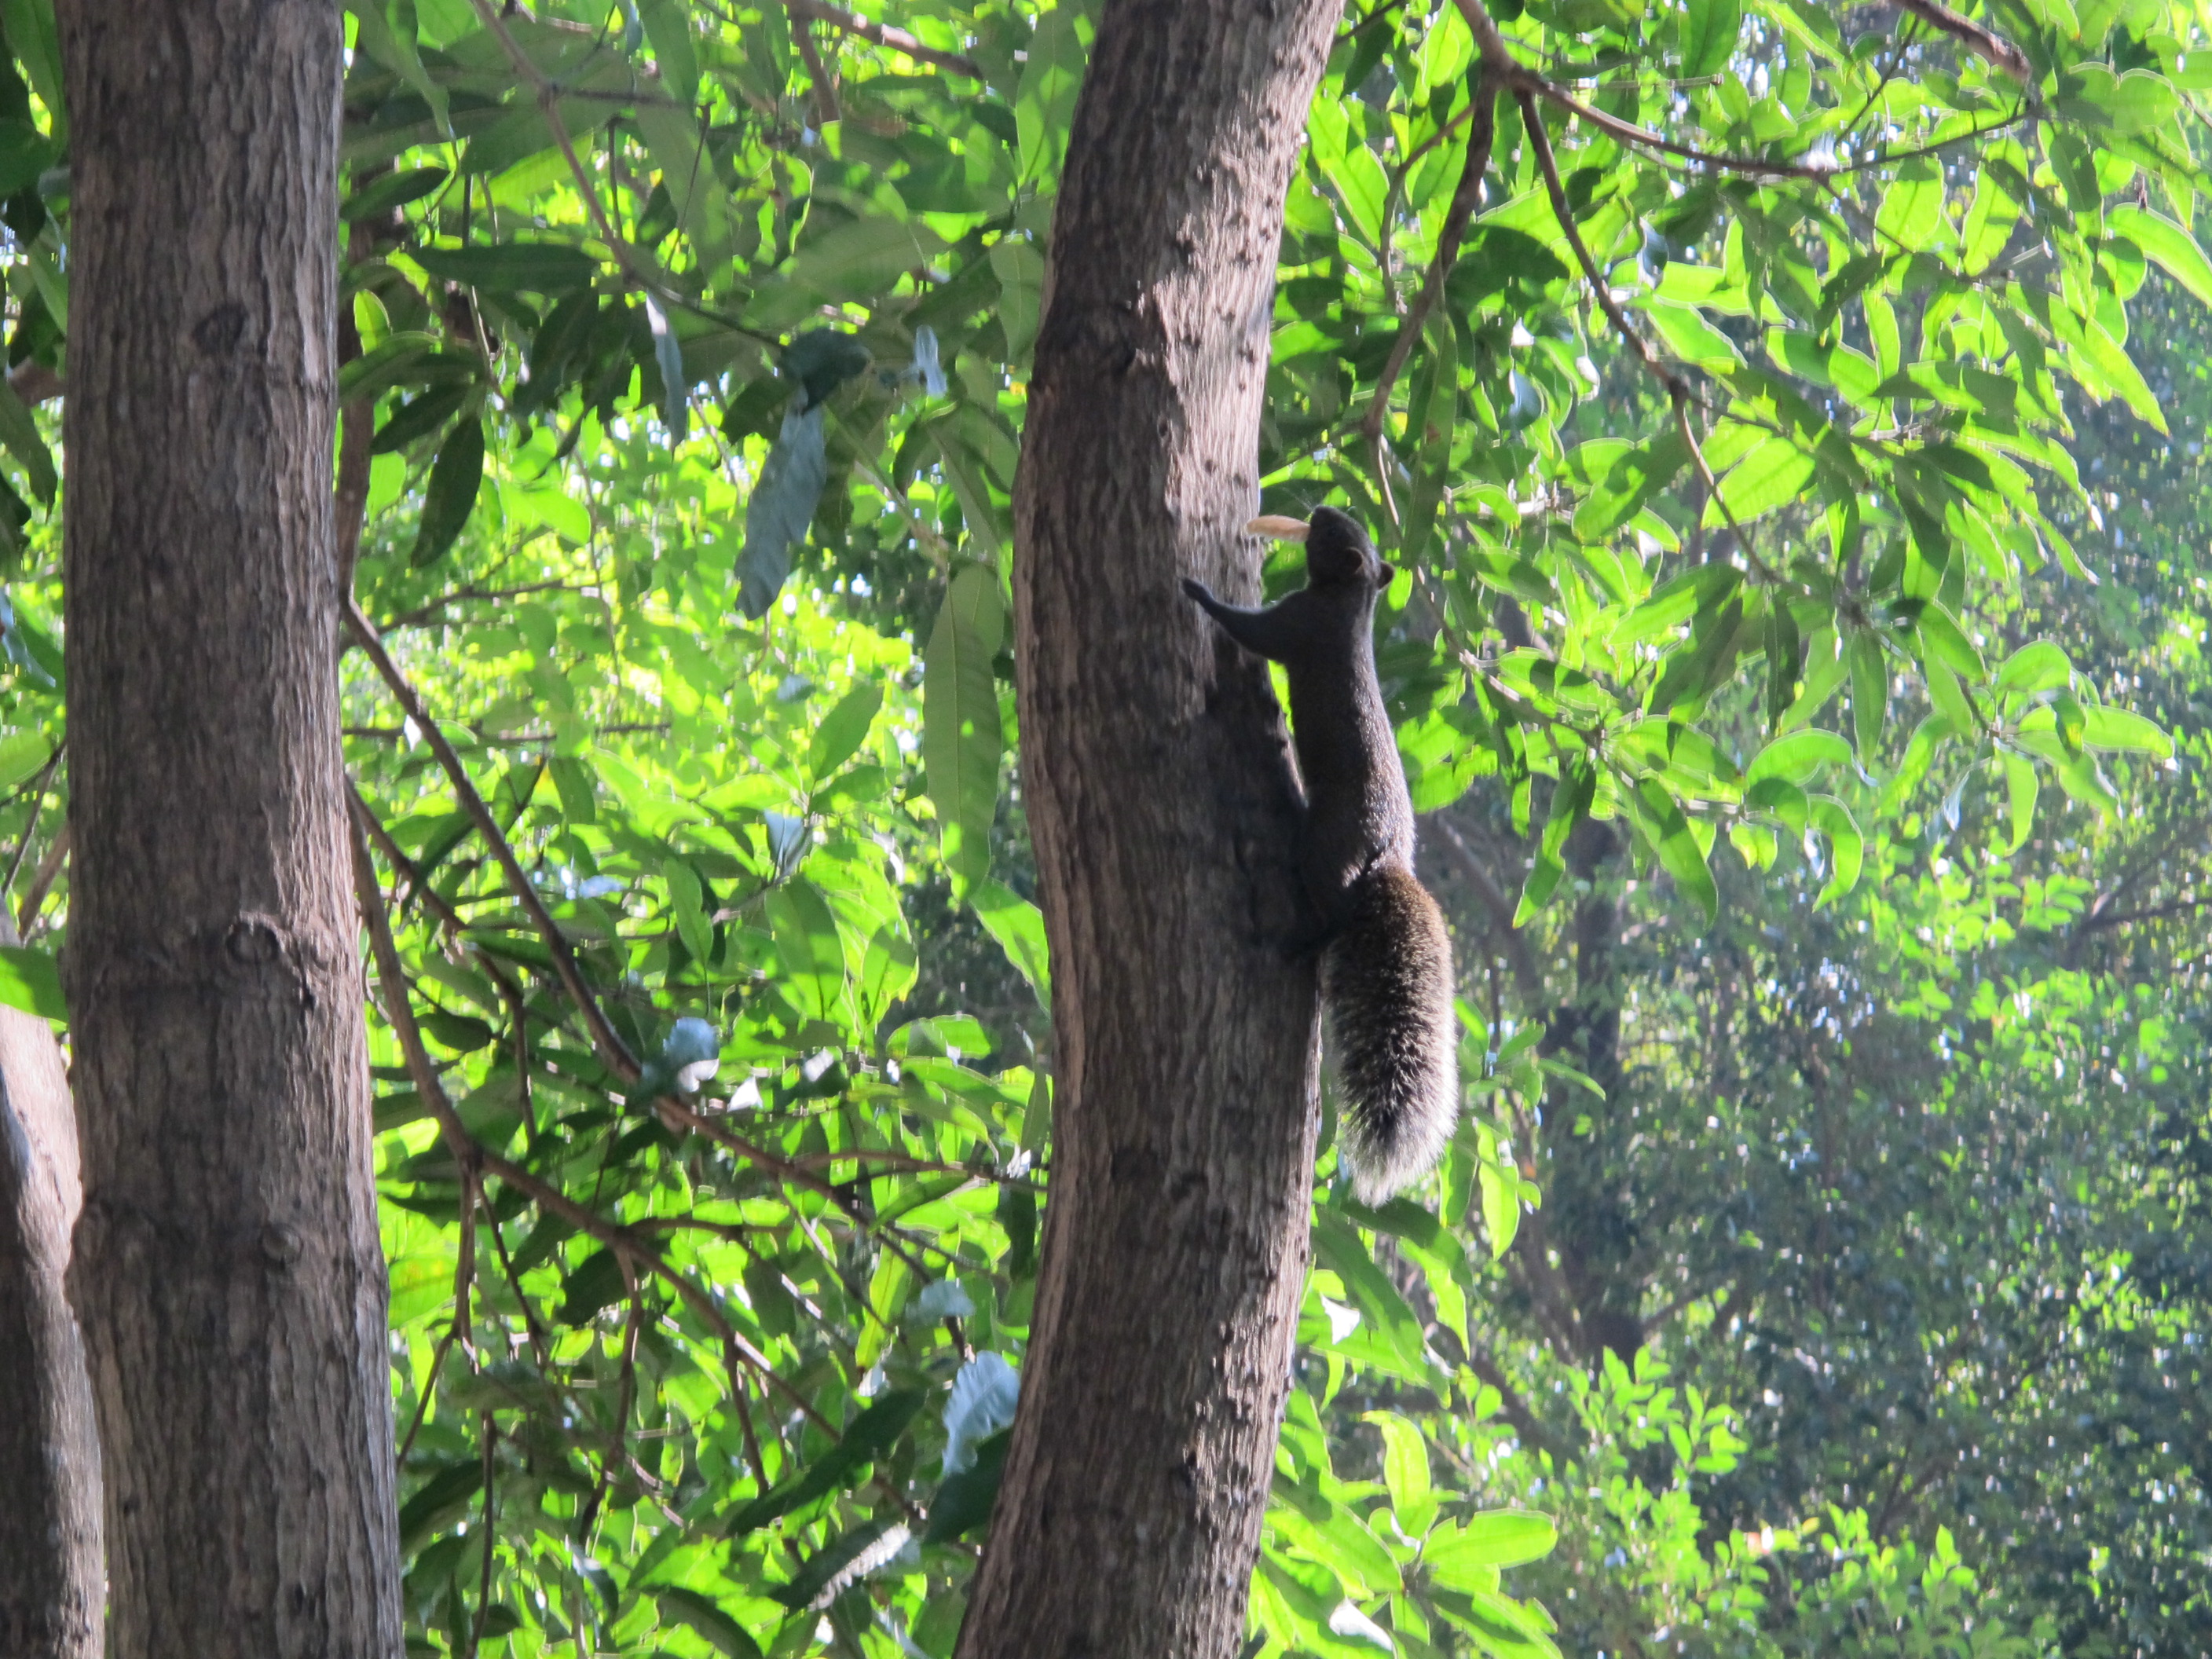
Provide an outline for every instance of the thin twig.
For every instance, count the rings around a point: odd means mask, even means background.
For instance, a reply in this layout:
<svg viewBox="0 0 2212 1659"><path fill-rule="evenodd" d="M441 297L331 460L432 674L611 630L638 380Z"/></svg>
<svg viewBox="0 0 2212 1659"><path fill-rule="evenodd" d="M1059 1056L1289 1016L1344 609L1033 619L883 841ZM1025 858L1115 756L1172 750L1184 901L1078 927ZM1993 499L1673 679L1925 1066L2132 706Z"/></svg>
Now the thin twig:
<svg viewBox="0 0 2212 1659"><path fill-rule="evenodd" d="M2013 80L2024 84L2030 81L2033 70L2022 49L1935 0L1895 0L1899 8L1961 42L1976 55Z"/></svg>
<svg viewBox="0 0 2212 1659"><path fill-rule="evenodd" d="M21 870L43 810L48 787L63 757L66 744L58 744L34 781L29 810L21 839L9 863L4 877L0 877L0 914L4 914L5 901Z"/></svg>
<svg viewBox="0 0 2212 1659"><path fill-rule="evenodd" d="M18 909L17 934L27 942L30 939L46 899L67 857L71 840L70 826L65 820L49 844Z"/></svg>
<svg viewBox="0 0 2212 1659"><path fill-rule="evenodd" d="M1504 86L1522 96L1534 96L1559 105L1618 141L1677 155L1701 166L1751 175L1778 178L1824 179L1837 171L1833 166L1773 161L1764 157L1700 150L1601 112L1577 99L1560 86L1516 59L1480 0L1455 0L1474 37L1480 63L1499 76Z"/></svg>
<svg viewBox="0 0 2212 1659"><path fill-rule="evenodd" d="M742 319L702 305L672 285L643 260L639 252L617 232L599 198L595 184L579 155L558 107L562 92L518 44L492 0L471 0L476 14L515 68L537 92L537 100L590 216L618 265L635 283L667 303L720 323L751 338L774 343L772 337L745 324Z"/></svg>
<svg viewBox="0 0 2212 1659"><path fill-rule="evenodd" d="M584 593L591 591L589 586L550 579L505 588L488 589L468 585L440 596L411 611L392 617L383 624L383 631L418 625L435 618L447 606L466 601L483 601L494 604L536 592L556 591Z"/></svg>
<svg viewBox="0 0 2212 1659"><path fill-rule="evenodd" d="M483 1535L478 1602L472 1625L468 1650L471 1659L479 1651L489 1609L494 1556L496 1428L493 1413L486 1409L479 1413L483 1447L481 1473L483 1496L481 1524Z"/></svg>
<svg viewBox="0 0 2212 1659"><path fill-rule="evenodd" d="M1589 284L1595 299L1614 328L1667 392L1679 433L1714 503L1758 579L1778 586L1782 578L1763 562L1727 503L1688 417L1692 390L1680 370L1662 359L1632 324L1597 266L1576 225L1533 92L1516 93L1527 131L1557 220Z"/></svg>
<svg viewBox="0 0 2212 1659"><path fill-rule="evenodd" d="M812 1403L776 1374L769 1362L736 1330L711 1292L678 1271L632 1227L609 1219L474 1139L459 1120L425 1048L405 994L406 978L364 839L356 823L353 836L356 894L369 933L372 951L385 992L381 1003L419 1095L436 1121L450 1151L465 1169L472 1166L516 1188L547 1211L632 1262L655 1273L672 1287L732 1353L784 1394L811 1420L834 1433Z"/></svg>
<svg viewBox="0 0 2212 1659"><path fill-rule="evenodd" d="M983 70L974 60L959 54L928 46L903 29L867 21L820 0L783 0L787 9L794 19L820 21L842 32L896 52L908 58L981 82L986 79Z"/></svg>
<svg viewBox="0 0 2212 1659"><path fill-rule="evenodd" d="M807 19L800 18L793 33L815 92L817 127L824 127L842 120L836 78L821 56Z"/></svg>
<svg viewBox="0 0 2212 1659"><path fill-rule="evenodd" d="M1495 70L1485 64L1472 78L1471 102L1472 119L1462 173L1447 211L1425 281L1400 326L1396 339L1377 380L1362 429L1380 471L1383 434L1390 395L1432 308L1443 295L1467 227L1479 202L1494 141L1496 99L1502 82Z"/></svg>
<svg viewBox="0 0 2212 1659"><path fill-rule="evenodd" d="M584 1022L591 1042L604 1064L628 1082L635 1082L641 1069L639 1061L611 1025L586 982L566 935L550 914L498 823L476 788L460 757L358 607L349 601L344 618L356 641L439 760L465 811L474 821L507 876L510 886L549 950L556 973Z"/></svg>

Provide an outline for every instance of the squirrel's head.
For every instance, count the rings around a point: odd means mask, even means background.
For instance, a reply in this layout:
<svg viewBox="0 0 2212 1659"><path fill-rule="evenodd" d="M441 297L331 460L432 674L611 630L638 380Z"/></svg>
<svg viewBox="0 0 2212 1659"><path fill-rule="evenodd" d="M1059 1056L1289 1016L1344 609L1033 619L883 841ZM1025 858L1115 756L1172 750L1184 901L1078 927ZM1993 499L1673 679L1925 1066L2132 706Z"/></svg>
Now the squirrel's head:
<svg viewBox="0 0 2212 1659"><path fill-rule="evenodd" d="M1316 586L1357 584L1378 589L1389 584L1394 572L1382 562L1366 532L1352 517L1340 509L1324 506L1314 511L1306 540L1309 583Z"/></svg>
<svg viewBox="0 0 2212 1659"><path fill-rule="evenodd" d="M1353 518L1339 509L1322 506L1309 522L1277 515L1264 515L1250 521L1248 532L1279 539L1302 540L1306 544L1309 586L1322 587L1358 585L1379 591L1391 581L1395 572L1381 560L1366 533Z"/></svg>

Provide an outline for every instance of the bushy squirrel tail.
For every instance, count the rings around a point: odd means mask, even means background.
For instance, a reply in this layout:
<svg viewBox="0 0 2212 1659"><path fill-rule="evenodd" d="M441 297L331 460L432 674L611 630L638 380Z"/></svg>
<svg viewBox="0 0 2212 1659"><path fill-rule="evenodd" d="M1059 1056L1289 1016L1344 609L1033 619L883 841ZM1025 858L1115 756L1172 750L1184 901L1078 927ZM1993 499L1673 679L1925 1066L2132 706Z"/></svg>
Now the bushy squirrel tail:
<svg viewBox="0 0 2212 1659"><path fill-rule="evenodd" d="M1344 1110L1340 1134L1356 1196L1363 1204L1379 1204L1435 1164L1453 1133L1458 1112L1457 1032L1449 941L1441 909L1407 868L1381 866L1359 879L1349 895L1350 913L1322 957L1322 989L1331 1021Z"/></svg>

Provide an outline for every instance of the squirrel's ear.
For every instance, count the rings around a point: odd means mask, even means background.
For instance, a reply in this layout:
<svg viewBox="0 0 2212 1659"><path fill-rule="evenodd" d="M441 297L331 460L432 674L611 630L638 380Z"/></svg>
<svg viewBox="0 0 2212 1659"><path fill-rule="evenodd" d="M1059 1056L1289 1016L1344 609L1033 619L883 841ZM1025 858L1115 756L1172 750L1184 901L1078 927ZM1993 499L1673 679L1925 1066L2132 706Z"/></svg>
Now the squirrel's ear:
<svg viewBox="0 0 2212 1659"><path fill-rule="evenodd" d="M1396 568L1386 563L1379 563L1379 586L1387 588L1392 582L1398 573Z"/></svg>

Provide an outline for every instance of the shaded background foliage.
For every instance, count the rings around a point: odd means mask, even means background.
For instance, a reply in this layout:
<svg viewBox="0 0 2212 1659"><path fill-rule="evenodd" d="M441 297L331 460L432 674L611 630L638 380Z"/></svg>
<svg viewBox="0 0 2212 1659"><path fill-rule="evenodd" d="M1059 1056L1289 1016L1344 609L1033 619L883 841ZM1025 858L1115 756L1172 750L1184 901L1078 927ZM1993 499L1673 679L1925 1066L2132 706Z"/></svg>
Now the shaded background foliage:
<svg viewBox="0 0 2212 1659"><path fill-rule="evenodd" d="M1378 1212L1317 1182L1314 1267L1253 1612L1253 1651L1817 1653L1881 1639L1978 1653L2188 1653L2206 1618L2205 1237L2203 354L2212 270L2192 240L2203 20L2185 5L2005 0L1980 20L2026 53L2024 83L1916 8L1379 4L1346 15L1290 199L1262 471L1271 509L1347 498L1408 570L1386 605L1381 660L1465 978L1469 1116L1436 1180ZM374 1048L414 1650L950 1653L1026 1335L1050 1152L1049 983L1022 822L1005 605L1011 489L1059 155L1090 35L1083 7L909 3L867 21L822 4L351 4L340 500L360 526L352 589L368 626L341 664L378 961ZM9 240L1 826L27 952L7 957L13 999L59 1012L46 951L67 938L54 465L34 405L66 379L68 142L46 7L4 0L0 203ZM1491 81L1476 25L1494 17L1530 80ZM1620 124L1735 161L1693 166Z"/></svg>

